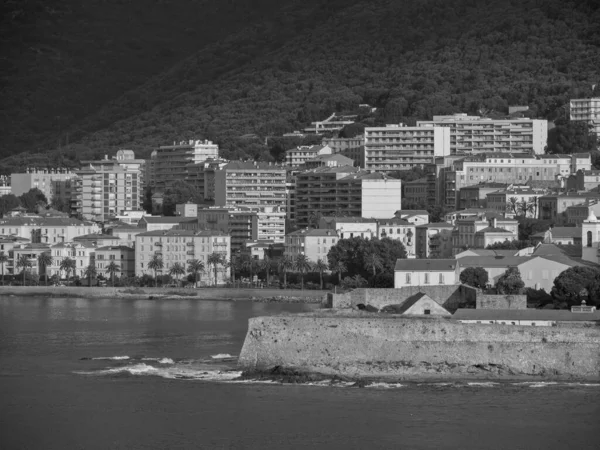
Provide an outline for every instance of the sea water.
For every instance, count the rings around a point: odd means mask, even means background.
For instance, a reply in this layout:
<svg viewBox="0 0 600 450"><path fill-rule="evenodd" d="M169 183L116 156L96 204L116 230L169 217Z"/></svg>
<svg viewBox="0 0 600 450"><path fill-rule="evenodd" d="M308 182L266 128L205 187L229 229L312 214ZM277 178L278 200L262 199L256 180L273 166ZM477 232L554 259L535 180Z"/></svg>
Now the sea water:
<svg viewBox="0 0 600 450"><path fill-rule="evenodd" d="M305 385L288 385L272 382L239 381L236 363L251 316L313 310L315 305L190 300L59 299L0 297L0 449L288 449L292 448L355 449L600 449L598 422L600 410L600 386L595 383L497 382L376 383L365 388L326 380Z"/></svg>

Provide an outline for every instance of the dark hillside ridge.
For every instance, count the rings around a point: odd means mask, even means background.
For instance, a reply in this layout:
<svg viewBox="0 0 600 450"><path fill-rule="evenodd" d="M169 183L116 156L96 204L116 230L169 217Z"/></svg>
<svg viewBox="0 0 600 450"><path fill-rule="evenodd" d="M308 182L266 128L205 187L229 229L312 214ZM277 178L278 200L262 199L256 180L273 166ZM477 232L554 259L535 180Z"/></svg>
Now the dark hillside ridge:
<svg viewBox="0 0 600 450"><path fill-rule="evenodd" d="M278 2L269 11L243 27L229 28L225 38L215 39L146 81L140 82L118 98L106 95L104 106L83 111L71 128L63 125L63 134L69 129L73 148L63 148L60 154L11 158L3 161L3 166L11 167L78 156L112 153L119 147L132 148L145 158L154 147L179 139L206 138L220 143L224 157L262 157L260 144L240 145L238 137L251 132L263 137L305 127L311 121L321 119L336 111L352 111L362 102L379 108L376 117L367 119L368 123L414 122L441 113L490 111L506 112L509 105L529 105L531 116L552 119L564 114L569 98L591 96L593 84L600 84L600 11L598 1L554 0L545 1L443 0L351 0L343 2L303 2L290 0ZM38 131L24 123L21 130L43 152L57 148L58 132ZM3 135L3 152L18 152L30 147L15 144L16 140ZM91 104L82 93L81 105Z"/></svg>

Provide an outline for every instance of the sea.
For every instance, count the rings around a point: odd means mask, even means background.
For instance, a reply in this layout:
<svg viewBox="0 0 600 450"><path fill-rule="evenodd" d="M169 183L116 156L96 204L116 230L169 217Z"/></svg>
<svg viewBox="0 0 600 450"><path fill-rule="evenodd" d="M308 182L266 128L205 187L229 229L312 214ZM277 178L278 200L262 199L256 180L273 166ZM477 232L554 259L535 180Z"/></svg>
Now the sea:
<svg viewBox="0 0 600 450"><path fill-rule="evenodd" d="M154 300L12 297L0 297L0 450L43 449L494 449L600 449L600 385L596 383L490 382L455 381L446 383L380 383L360 388L348 383L283 384L276 382L240 381L236 363L251 317L313 310L318 306L302 304L258 303L250 301Z"/></svg>

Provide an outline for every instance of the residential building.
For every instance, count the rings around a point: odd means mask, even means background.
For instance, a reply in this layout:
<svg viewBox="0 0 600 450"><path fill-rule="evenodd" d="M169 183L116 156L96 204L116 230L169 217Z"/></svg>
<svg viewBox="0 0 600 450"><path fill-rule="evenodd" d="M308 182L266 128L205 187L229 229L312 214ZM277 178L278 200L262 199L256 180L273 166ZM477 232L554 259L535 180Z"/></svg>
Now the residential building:
<svg viewBox="0 0 600 450"><path fill-rule="evenodd" d="M504 214L500 214L496 211L490 209L476 208L469 208L469 209L454 211L447 212L444 216L444 221L453 225L456 225L457 221L470 218L486 218L490 219L494 217L504 217Z"/></svg>
<svg viewBox="0 0 600 450"><path fill-rule="evenodd" d="M516 220L494 217L489 219L484 216L477 216L457 220L455 228L452 233L453 245L453 254L457 254L466 248L472 247L477 248L485 248L490 245L518 239L518 223Z"/></svg>
<svg viewBox="0 0 600 450"><path fill-rule="evenodd" d="M459 283L459 266L457 261L453 259L398 259L396 263L394 274L394 287L396 289L408 286L439 285L455 285Z"/></svg>
<svg viewBox="0 0 600 450"><path fill-rule="evenodd" d="M544 232L535 233L530 236L530 240L535 244L544 242L542 243L561 245L573 245L582 246L582 227L553 227Z"/></svg>
<svg viewBox="0 0 600 450"><path fill-rule="evenodd" d="M590 212L589 217L582 224L581 228L576 228L581 231L582 254L582 260L596 264L600 264L600 222L594 213Z"/></svg>
<svg viewBox="0 0 600 450"><path fill-rule="evenodd" d="M592 211L596 216L600 215L600 202L596 199L587 199L582 203L567 207L565 212L566 216L566 223L569 225L581 226L581 225L589 216Z"/></svg>
<svg viewBox="0 0 600 450"><path fill-rule="evenodd" d="M416 225L421 225L429 223L429 214L427 210L399 210L394 213L395 217L403 219L407 221Z"/></svg>
<svg viewBox="0 0 600 450"><path fill-rule="evenodd" d="M153 152L153 173L152 177L154 184L153 186L164 188L168 187L176 180L187 180L189 173L189 164L195 165L200 164L209 159L214 159L218 158L219 149L217 144L207 140L190 140L188 141L174 142L173 145L161 146Z"/></svg>
<svg viewBox="0 0 600 450"><path fill-rule="evenodd" d="M566 187L567 191L588 191L597 188L600 184L600 170L578 170L577 172L569 176L567 180Z"/></svg>
<svg viewBox="0 0 600 450"><path fill-rule="evenodd" d="M10 176L2 175L0 175L0 197L11 193L12 191L11 192Z"/></svg>
<svg viewBox="0 0 600 450"><path fill-rule="evenodd" d="M175 215L181 217L192 218L196 218L198 215L198 205L191 202L186 202L188 203L180 204L176 205Z"/></svg>
<svg viewBox="0 0 600 450"><path fill-rule="evenodd" d="M46 274L49 267L44 267L39 264L38 256L41 254L47 253L49 256L51 252L49 244L22 244L14 247L12 257L12 263L13 273L16 274L20 269L17 268L17 263L22 256L25 256L31 265L31 268L27 269L29 273L41 276L42 277Z"/></svg>
<svg viewBox="0 0 600 450"><path fill-rule="evenodd" d="M71 241L75 238L87 234L100 233L100 227L95 223L72 218L29 216L19 216L0 219L0 235L17 236L28 239L32 243L41 243L52 244Z"/></svg>
<svg viewBox="0 0 600 450"><path fill-rule="evenodd" d="M26 245L30 243L30 240L16 236L12 236L0 235L0 254L4 254L8 257L8 261L0 265L0 275L10 274L14 273L14 248L18 248Z"/></svg>
<svg viewBox="0 0 600 450"><path fill-rule="evenodd" d="M402 170L407 170L433 162L435 157L450 155L450 133L449 129L441 127L408 127L401 125L388 125L384 127L365 127L364 163L363 168L379 172L390 172Z"/></svg>
<svg viewBox="0 0 600 450"><path fill-rule="evenodd" d="M161 272L167 275L174 264L178 263L187 268L187 264L192 260L197 259L205 264L207 276L211 284L215 284L214 273L214 268L209 265L208 258L212 253L219 253L225 261L231 261L231 240L229 236L218 231L208 230L173 230L160 230L141 233L136 236L135 255L135 276L141 276L148 274L154 276L154 271L148 265L155 255L161 258L164 266ZM224 284L229 277L226 268L222 264L217 266L217 277L216 284Z"/></svg>
<svg viewBox="0 0 600 450"><path fill-rule="evenodd" d="M584 99L570 99L570 121L582 121L586 123L590 126L590 130L600 138L600 98L588 98Z"/></svg>
<svg viewBox="0 0 600 450"><path fill-rule="evenodd" d="M341 115L339 116L334 113L323 121L319 121L311 122L311 127L307 127L304 131L308 133L322 134L325 133L332 133L340 131L344 126L352 124L355 122L356 116L354 115Z"/></svg>
<svg viewBox="0 0 600 450"><path fill-rule="evenodd" d="M169 230L174 228L197 229L197 218L192 217L172 216L144 216L138 223L138 228L141 228L147 231L152 231Z"/></svg>
<svg viewBox="0 0 600 450"><path fill-rule="evenodd" d="M319 156L330 155L334 153L332 148L327 145L314 145L310 146L298 146L285 152L285 164L291 166L298 166L303 165L307 161L314 159Z"/></svg>
<svg viewBox="0 0 600 450"><path fill-rule="evenodd" d="M390 178L383 174L365 172L355 167L346 166L329 168L323 167L296 174L296 225L307 227L311 221L316 224L319 216L344 215L348 217L387 218L393 216L395 211L401 209L401 180Z"/></svg>
<svg viewBox="0 0 600 450"><path fill-rule="evenodd" d="M430 223L415 226L416 242L416 254L418 258L447 258L451 257L453 252L452 237L453 225L448 223Z"/></svg>
<svg viewBox="0 0 600 450"><path fill-rule="evenodd" d="M26 173L13 173L10 177L10 193L19 196L35 188L39 189L45 196L49 204L54 201L61 200L64 204L68 205L71 199L72 187L72 180L77 176L68 169L58 168L60 169L47 169L27 168Z"/></svg>
<svg viewBox="0 0 600 450"><path fill-rule="evenodd" d="M288 170L286 174L285 192L286 194L286 233L292 229L294 229L296 225L296 177L297 171Z"/></svg>
<svg viewBox="0 0 600 450"><path fill-rule="evenodd" d="M325 229L334 230L341 240L355 237L359 237L367 239L373 239L379 236L377 220L372 218L352 217L323 216L319 218L318 227L320 229Z"/></svg>
<svg viewBox="0 0 600 450"><path fill-rule="evenodd" d="M74 276L85 277L85 270L90 265L95 265L95 254L96 246L87 242L68 242L56 244L51 246L51 251L52 263L48 268L50 277L56 275L60 278L62 278L61 264L64 259L69 258L75 261L75 270L70 272L69 276Z"/></svg>
<svg viewBox="0 0 600 450"><path fill-rule="evenodd" d="M516 152L538 154L544 154L547 143L548 126L546 120L523 118L515 118L498 120L463 114L456 114L448 116L434 116L432 121L417 121L417 127L442 127L450 129L450 150L452 154L463 152L470 153L484 153L495 152L499 153Z"/></svg>
<svg viewBox="0 0 600 450"><path fill-rule="evenodd" d="M331 247L335 246L340 237L334 230L326 229L303 229L290 233L285 236L285 255L293 258L301 254L306 256L309 261L315 262L319 260L327 261L327 255Z"/></svg>
<svg viewBox="0 0 600 450"><path fill-rule="evenodd" d="M462 187L458 192L458 209L479 208L487 208L487 195L507 187L508 185L501 183L490 182L490 183L483 182L472 186ZM507 208L504 208L503 212Z"/></svg>
<svg viewBox="0 0 600 450"><path fill-rule="evenodd" d="M352 138L338 138L340 137L324 138L322 141L322 145L326 145L332 149L334 153L344 153L345 151L357 149L364 146L364 135L360 135Z"/></svg>
<svg viewBox="0 0 600 450"><path fill-rule="evenodd" d="M120 245L134 248L136 235L146 231L146 229L135 226L116 226L108 229L107 232L111 235L119 239L117 242L119 246Z"/></svg>
<svg viewBox="0 0 600 450"><path fill-rule="evenodd" d="M242 247L240 251L240 255L245 255L249 258L255 260L264 260L265 256L268 254L270 249L275 245L273 241L267 240L263 241L259 240L255 240L253 241L246 241Z"/></svg>
<svg viewBox="0 0 600 450"><path fill-rule="evenodd" d="M352 166L355 165L353 160L341 154L333 154L329 155L321 155L309 160L307 160L302 164L301 169L306 170L322 167Z"/></svg>
<svg viewBox="0 0 600 450"><path fill-rule="evenodd" d="M600 193L596 192L566 192L568 193L551 194L545 195L538 198L539 210L539 218L543 220L555 220L557 224L563 224L567 222L566 212L568 207L577 205L587 201L598 200L600 199Z"/></svg>
<svg viewBox="0 0 600 450"><path fill-rule="evenodd" d="M91 234L79 236L74 238L72 242L87 243L97 247L105 245L118 245L120 240L119 238L110 234L96 233L98 234Z"/></svg>
<svg viewBox="0 0 600 450"><path fill-rule="evenodd" d="M416 258L416 225L400 218L393 218L389 219L377 219L378 231L379 238L387 238L399 241L404 245L407 254L407 258Z"/></svg>
<svg viewBox="0 0 600 450"><path fill-rule="evenodd" d="M404 188L403 199L406 204L426 206L427 204L427 194L429 186L429 182L427 178L422 178L416 180L404 183Z"/></svg>
<svg viewBox="0 0 600 450"><path fill-rule="evenodd" d="M198 228L203 229L217 231L230 236L231 240L231 250L234 252L241 250L246 242L258 240L259 230L259 217L257 212L247 207L241 207L237 208L231 207L209 207L198 209L197 216ZM263 219L263 228L265 222Z"/></svg>
<svg viewBox="0 0 600 450"><path fill-rule="evenodd" d="M119 278L124 277L131 277L135 275L135 250L130 247L122 245L112 245L106 246L97 247L95 253L95 267L98 275L103 274L106 278L110 278L110 273L106 271L112 261L118 266L118 271L116 271L114 276Z"/></svg>
<svg viewBox="0 0 600 450"><path fill-rule="evenodd" d="M500 214L505 214L512 217L517 216L524 216L528 218L538 218L538 199L549 192L545 189L532 188L526 185L524 186L511 185L506 188L498 190L487 194L487 208L496 211Z"/></svg>

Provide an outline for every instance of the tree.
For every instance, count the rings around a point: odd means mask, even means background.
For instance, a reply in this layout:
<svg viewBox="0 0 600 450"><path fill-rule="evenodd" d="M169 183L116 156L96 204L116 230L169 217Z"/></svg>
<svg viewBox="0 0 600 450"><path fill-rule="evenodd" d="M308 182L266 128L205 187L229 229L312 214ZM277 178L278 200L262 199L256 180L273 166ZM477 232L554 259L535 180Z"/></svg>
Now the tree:
<svg viewBox="0 0 600 450"><path fill-rule="evenodd" d="M115 273L120 272L120 267L116 262L111 260L109 264L107 266L105 270L110 276L111 280L111 284L113 288L114 286L114 279Z"/></svg>
<svg viewBox="0 0 600 450"><path fill-rule="evenodd" d="M197 259L192 260L188 262L187 272L194 275L195 286L197 287L198 283L199 280L198 275L205 271L205 267L204 262Z"/></svg>
<svg viewBox="0 0 600 450"><path fill-rule="evenodd" d="M48 282L48 277L47 270L48 266L52 265L53 261L53 259L50 253L44 252L45 253L40 253L37 258L38 264L40 268L40 271L43 271L45 276L45 283L47 286Z"/></svg>
<svg viewBox="0 0 600 450"><path fill-rule="evenodd" d="M42 206L46 206L48 202L46 197L42 191L37 188L32 188L27 192L23 194L19 198L20 202L23 207L27 209L28 212L37 212L38 208Z"/></svg>
<svg viewBox="0 0 600 450"><path fill-rule="evenodd" d="M4 285L4 268L9 259L8 255L3 252L5 251L0 251L0 263L2 270L2 285Z"/></svg>
<svg viewBox="0 0 600 450"><path fill-rule="evenodd" d="M213 267L214 275L214 284L216 287L217 283L217 277L218 265L222 263L223 259L222 253L214 252L207 256L207 263L208 265Z"/></svg>
<svg viewBox="0 0 600 450"><path fill-rule="evenodd" d="M301 281L301 289L304 290L304 274L311 270L311 266L310 262L307 257L303 254L298 254L295 259L294 264L294 268L300 273Z"/></svg>
<svg viewBox="0 0 600 450"><path fill-rule="evenodd" d="M266 279L267 287L270 283L270 273L273 263L272 259L267 255L265 255L264 258L260 264L260 269L265 271L266 275Z"/></svg>
<svg viewBox="0 0 600 450"><path fill-rule="evenodd" d="M180 276L185 274L186 273L186 269L183 264L179 263L180 262L175 262L172 266L169 271L169 275L173 276L179 283L179 278Z"/></svg>
<svg viewBox="0 0 600 450"><path fill-rule="evenodd" d="M293 269L294 267L294 261L292 257L287 255L286 255L278 261L278 268L282 273L283 271L284 281L284 287L287 287L287 272Z"/></svg>
<svg viewBox="0 0 600 450"><path fill-rule="evenodd" d="M460 277L460 282L471 286L477 288L481 289L485 288L489 280L488 273L484 268L480 267L468 267L461 272Z"/></svg>
<svg viewBox="0 0 600 450"><path fill-rule="evenodd" d="M204 203L204 198L203 193L198 190L195 186L182 180L175 180L172 185L165 190L163 197L163 215L168 216L174 216L176 205L188 202L197 203Z"/></svg>
<svg viewBox="0 0 600 450"><path fill-rule="evenodd" d="M75 271L76 267L76 261L73 259L69 257L65 257L61 262L59 268L59 270L64 271L66 272L67 278L67 286L69 283L70 275L71 271Z"/></svg>
<svg viewBox="0 0 600 450"><path fill-rule="evenodd" d="M509 267L504 274L500 276L496 284L496 289L499 294L508 294L512 295L521 294L524 290L524 282L522 281L519 269L516 267Z"/></svg>
<svg viewBox="0 0 600 450"><path fill-rule="evenodd" d="M23 269L23 285L25 286L26 281L25 280L27 269L32 267L32 264L30 260L25 254L21 254L18 258L16 264L17 269Z"/></svg>
<svg viewBox="0 0 600 450"><path fill-rule="evenodd" d="M575 305L579 305L583 299L590 305L600 306L599 297L600 299L600 270L594 267L580 266L576 266L568 269L559 274L554 281L554 285L551 291L552 296L558 304L563 303L568 307Z"/></svg>
<svg viewBox="0 0 600 450"><path fill-rule="evenodd" d="M257 269L257 261L252 258L248 256L245 256L242 261L241 266L243 270L249 272L250 276L250 282L253 283L254 278L254 274Z"/></svg>
<svg viewBox="0 0 600 450"><path fill-rule="evenodd" d="M319 258L314 265L314 269L319 272L320 278L320 287L322 291L323 289L323 272L327 270L328 270L328 266L326 262Z"/></svg>
<svg viewBox="0 0 600 450"><path fill-rule="evenodd" d="M92 278L93 278L97 276L97 272L96 268L94 264L90 264L85 268L84 272L84 276L88 279L89 283L89 287L91 287L92 283Z"/></svg>
<svg viewBox="0 0 600 450"><path fill-rule="evenodd" d="M565 118L561 118L554 121L555 127L548 131L548 145L547 152L555 154L557 153L561 154L584 153L597 150L598 143L596 134L592 131L590 126L584 121L571 121Z"/></svg>
<svg viewBox="0 0 600 450"><path fill-rule="evenodd" d="M154 271L155 287L157 287L158 278L157 276L157 272L162 270L164 266L164 263L162 259L159 255L155 253L152 257L148 264L148 268Z"/></svg>
<svg viewBox="0 0 600 450"><path fill-rule="evenodd" d="M21 206L19 198L12 194L8 194L0 197L0 215L3 216L15 208Z"/></svg>
<svg viewBox="0 0 600 450"><path fill-rule="evenodd" d="M381 257L373 251L368 251L363 257L364 264L366 268L370 269L374 278L377 273L377 269L382 269L383 265Z"/></svg>
<svg viewBox="0 0 600 450"><path fill-rule="evenodd" d="M519 202L517 197L511 197L508 199L507 206L507 211L516 215L518 215L519 207Z"/></svg>
<svg viewBox="0 0 600 450"><path fill-rule="evenodd" d="M338 284L341 285L342 283L342 276L343 272L347 270L345 265L343 261L339 260L337 260L332 264L334 265L329 264L329 267L332 271L337 273L338 277Z"/></svg>

